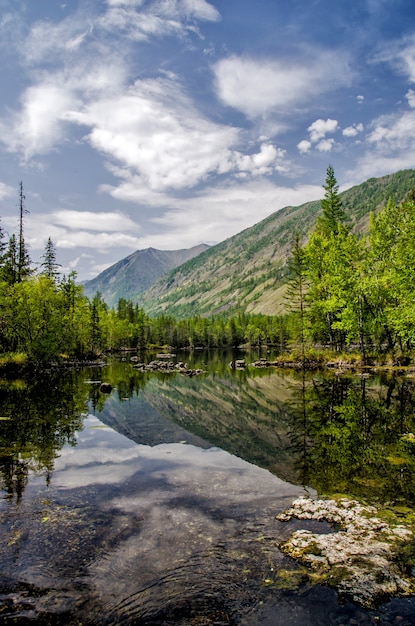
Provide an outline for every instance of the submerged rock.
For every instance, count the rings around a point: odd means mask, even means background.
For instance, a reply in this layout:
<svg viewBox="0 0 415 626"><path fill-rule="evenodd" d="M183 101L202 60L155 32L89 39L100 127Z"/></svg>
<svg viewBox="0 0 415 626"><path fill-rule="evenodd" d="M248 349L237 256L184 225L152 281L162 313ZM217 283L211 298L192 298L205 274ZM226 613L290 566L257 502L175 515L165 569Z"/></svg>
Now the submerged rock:
<svg viewBox="0 0 415 626"><path fill-rule="evenodd" d="M413 540L413 532L403 525L393 525L379 518L376 507L364 506L355 500L342 499L338 501L330 500L313 500L306 497L294 501L291 508L276 517L281 521L288 521L293 518L326 521L339 527L332 532L324 534L317 534L307 530L299 530L294 532L289 540L279 546L283 552L307 565L325 581L337 589L339 593L349 596L354 601L366 607L373 607L377 601L384 597L410 595L415 594L415 578L401 571L395 558L396 548L407 540Z"/></svg>

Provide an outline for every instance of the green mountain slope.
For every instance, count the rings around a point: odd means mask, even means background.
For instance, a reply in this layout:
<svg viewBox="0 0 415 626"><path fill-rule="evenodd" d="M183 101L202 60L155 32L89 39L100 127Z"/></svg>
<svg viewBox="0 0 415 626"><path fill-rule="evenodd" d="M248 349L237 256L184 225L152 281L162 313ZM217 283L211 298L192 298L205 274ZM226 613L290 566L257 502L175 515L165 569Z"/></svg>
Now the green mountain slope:
<svg viewBox="0 0 415 626"><path fill-rule="evenodd" d="M295 232L305 239L314 226L315 220L320 211L320 201L314 201L295 207L286 207L253 226L207 250L198 256L169 272L138 298L133 298L151 314L167 313L179 318L196 315L210 315L222 312L233 313L240 311L269 314L278 314L284 310L284 282L287 271L287 259L291 252ZM340 194L347 215L354 230L360 232L367 230L370 211L376 212L391 198L396 202L402 201L415 186L415 170L405 170L377 179L373 178Z"/></svg>
<svg viewBox="0 0 415 626"><path fill-rule="evenodd" d="M115 307L120 298L130 299L137 301L138 297L161 277L171 270L196 256L209 247L204 244L192 248L173 251L164 251L151 248L136 251L105 270L95 278L84 283L84 293L91 299L98 290L102 297L110 307Z"/></svg>

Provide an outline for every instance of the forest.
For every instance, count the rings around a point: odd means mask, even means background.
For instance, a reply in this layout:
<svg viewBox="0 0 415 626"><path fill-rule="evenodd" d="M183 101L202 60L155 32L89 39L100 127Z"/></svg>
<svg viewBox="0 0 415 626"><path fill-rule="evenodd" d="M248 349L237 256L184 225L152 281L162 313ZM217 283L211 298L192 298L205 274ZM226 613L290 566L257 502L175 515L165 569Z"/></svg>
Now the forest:
<svg viewBox="0 0 415 626"><path fill-rule="evenodd" d="M7 240L4 230L0 227L0 351L3 363L12 360L33 363L37 365L97 358L106 353L127 349L142 350L153 347L185 348L206 347L213 348L236 347L246 344L276 346L282 350L290 350L297 359L306 361L324 350L334 353L352 353L364 364L380 358L402 362L410 360L415 341L415 192L410 190L402 203L387 202L383 209L370 215L368 227L365 233L353 233L340 198L334 170L331 165L327 169L321 209L312 231L305 240L295 233L288 265L286 308L284 315L270 316L240 312L235 315L196 316L178 320L167 314L152 317L130 300L120 299L116 308L109 308L98 293L91 299L86 298L74 272L62 277L52 239L47 240L42 262L37 271L33 269L24 238L25 199L21 183L19 193L19 229Z"/></svg>

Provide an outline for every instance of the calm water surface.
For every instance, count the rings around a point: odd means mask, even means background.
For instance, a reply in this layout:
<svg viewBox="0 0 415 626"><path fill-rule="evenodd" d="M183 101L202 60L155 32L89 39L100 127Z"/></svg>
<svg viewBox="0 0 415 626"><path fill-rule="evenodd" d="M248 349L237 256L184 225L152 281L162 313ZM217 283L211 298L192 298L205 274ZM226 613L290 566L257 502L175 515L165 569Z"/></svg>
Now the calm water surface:
<svg viewBox="0 0 415 626"><path fill-rule="evenodd" d="M279 522L274 517L301 494L320 495L342 493L407 512L415 506L415 450L407 434L415 431L412 379L374 375L368 377L304 375L270 369L234 371L229 368L230 355L177 356L207 373L192 379L179 374L142 373L134 369L129 360L29 381L0 382L0 462L2 497L0 501L0 624L130 625L273 624L415 624L414 599L391 599L373 611L362 610L326 587L311 586L301 577L297 564L283 555L276 547L297 527L327 530L325 523ZM100 392L100 381L112 383L111 395Z"/></svg>

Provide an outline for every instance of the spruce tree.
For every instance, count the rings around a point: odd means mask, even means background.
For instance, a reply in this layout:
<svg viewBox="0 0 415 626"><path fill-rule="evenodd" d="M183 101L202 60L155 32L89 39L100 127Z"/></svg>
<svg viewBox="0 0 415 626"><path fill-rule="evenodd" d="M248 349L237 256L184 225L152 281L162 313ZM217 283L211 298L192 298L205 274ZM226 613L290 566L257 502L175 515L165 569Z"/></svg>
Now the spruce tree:
<svg viewBox="0 0 415 626"><path fill-rule="evenodd" d="M341 200L339 194L339 189L333 168L330 164L327 169L326 176L325 185L323 185L325 192L324 198L321 201L322 214L317 221L317 228L327 235L337 233L340 225L344 224L346 220L346 215L343 209Z"/></svg>
<svg viewBox="0 0 415 626"><path fill-rule="evenodd" d="M43 273L56 283L57 277L59 276L59 272L58 268L61 266L56 262L56 250L51 238L49 237L46 243L45 248L45 252L42 257L44 260L41 265L43 269Z"/></svg>

